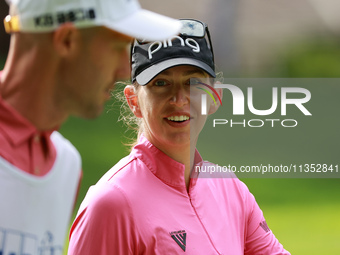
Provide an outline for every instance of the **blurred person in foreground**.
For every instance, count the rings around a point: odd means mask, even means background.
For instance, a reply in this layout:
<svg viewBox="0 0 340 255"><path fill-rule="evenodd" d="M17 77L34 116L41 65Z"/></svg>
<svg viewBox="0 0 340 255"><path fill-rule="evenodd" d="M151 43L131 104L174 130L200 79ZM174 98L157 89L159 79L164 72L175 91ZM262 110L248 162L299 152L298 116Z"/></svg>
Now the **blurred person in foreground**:
<svg viewBox="0 0 340 255"><path fill-rule="evenodd" d="M62 254L66 236L75 201L81 175L81 159L76 149L57 130L70 115L86 118L95 118L101 113L105 102L110 98L110 92L117 79L128 77L129 71L127 47L131 42L133 37L141 37L156 40L166 38L177 33L181 27L180 22L142 9L137 1L115 0L53 0L8 0L10 14L4 20L6 31L11 34L10 48L4 69L0 74L0 255L17 254Z"/></svg>
<svg viewBox="0 0 340 255"><path fill-rule="evenodd" d="M206 121L207 115L201 115L201 102L202 88L209 89L216 102L209 98L206 111L211 115L218 109L222 95L222 89L214 89L215 77L214 58L210 36L206 24L196 20L183 19L181 34L165 41L150 42L135 40L132 46L132 85L127 85L124 90L125 99L138 124L139 132L138 142L132 149L130 155L124 158L101 178L98 183L90 188L78 212L70 233L69 255L112 254L118 255L137 254L190 254L195 255L220 254L227 255L250 254L289 254L278 241L266 223L262 212L246 186L231 173L219 178L203 178L195 169L214 165L202 159L196 148L197 139Z"/></svg>

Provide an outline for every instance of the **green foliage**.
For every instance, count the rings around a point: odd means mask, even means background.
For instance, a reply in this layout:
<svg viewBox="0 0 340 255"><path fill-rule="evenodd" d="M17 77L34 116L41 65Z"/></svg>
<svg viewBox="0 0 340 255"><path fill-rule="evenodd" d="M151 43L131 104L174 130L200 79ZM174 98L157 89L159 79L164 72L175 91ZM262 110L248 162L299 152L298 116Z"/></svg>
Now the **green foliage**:
<svg viewBox="0 0 340 255"><path fill-rule="evenodd" d="M307 40L296 42L286 46L281 54L280 53L276 63L277 77L310 77L331 78L340 77L340 39L336 37L320 37L316 38L312 37Z"/></svg>

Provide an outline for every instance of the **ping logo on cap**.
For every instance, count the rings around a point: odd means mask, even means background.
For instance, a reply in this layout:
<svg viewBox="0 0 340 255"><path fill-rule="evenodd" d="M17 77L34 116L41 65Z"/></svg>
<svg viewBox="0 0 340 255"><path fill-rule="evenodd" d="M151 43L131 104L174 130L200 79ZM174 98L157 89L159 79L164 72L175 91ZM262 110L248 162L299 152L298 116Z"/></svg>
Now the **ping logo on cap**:
<svg viewBox="0 0 340 255"><path fill-rule="evenodd" d="M151 59L152 59L152 55L159 51L163 46L163 48L172 47L173 45L173 40L177 39L180 41L180 45L183 47L187 47L186 46L191 48L193 52L198 53L200 52L200 47L198 43L192 38L186 38L185 41L182 37L178 36L175 36L161 42L162 41L156 41L151 44L148 49L148 58ZM156 45L156 49L155 47Z"/></svg>

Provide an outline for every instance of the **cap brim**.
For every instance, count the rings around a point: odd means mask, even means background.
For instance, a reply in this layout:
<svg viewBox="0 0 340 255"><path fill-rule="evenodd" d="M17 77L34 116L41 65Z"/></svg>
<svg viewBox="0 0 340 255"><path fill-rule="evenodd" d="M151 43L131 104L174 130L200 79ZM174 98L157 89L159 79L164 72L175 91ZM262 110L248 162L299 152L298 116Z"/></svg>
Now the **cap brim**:
<svg viewBox="0 0 340 255"><path fill-rule="evenodd" d="M126 17L118 21L116 21L112 24L106 24L106 26L114 30L132 37L140 39L144 39L149 41L162 40L166 39L174 35L178 34L182 26L180 21L175 19L170 18L147 10L139 9L134 12Z"/></svg>
<svg viewBox="0 0 340 255"><path fill-rule="evenodd" d="M163 71L172 67L183 65L188 65L197 67L208 73L208 74L213 77L217 77L214 71L210 66L199 60L197 60L189 58L174 58L176 59L171 59L163 61L154 65L153 65L146 69L136 76L136 81L137 81L139 85L145 85L150 82L153 78Z"/></svg>

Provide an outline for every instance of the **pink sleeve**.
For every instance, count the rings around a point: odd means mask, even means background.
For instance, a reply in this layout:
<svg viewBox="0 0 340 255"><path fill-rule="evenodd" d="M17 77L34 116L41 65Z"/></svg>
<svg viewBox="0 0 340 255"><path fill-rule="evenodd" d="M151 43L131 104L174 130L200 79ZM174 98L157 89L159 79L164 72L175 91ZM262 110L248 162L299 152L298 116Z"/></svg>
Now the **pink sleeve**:
<svg viewBox="0 0 340 255"><path fill-rule="evenodd" d="M121 255L136 254L133 247L138 247L136 244L136 231L133 220L131 208L122 190L117 187L106 185L104 189L102 189L91 198L91 200L81 213L79 213L71 228L68 255L103 255L112 254Z"/></svg>
<svg viewBox="0 0 340 255"><path fill-rule="evenodd" d="M268 226L264 218L263 214L256 201L253 195L248 191L248 196L246 200L248 204L247 203L247 208L249 208L248 221L246 232L245 249L244 255L253 255L257 254L266 255L290 255L290 253L284 249Z"/></svg>

